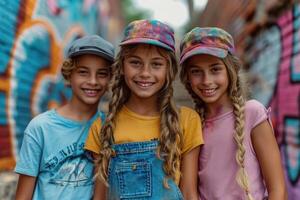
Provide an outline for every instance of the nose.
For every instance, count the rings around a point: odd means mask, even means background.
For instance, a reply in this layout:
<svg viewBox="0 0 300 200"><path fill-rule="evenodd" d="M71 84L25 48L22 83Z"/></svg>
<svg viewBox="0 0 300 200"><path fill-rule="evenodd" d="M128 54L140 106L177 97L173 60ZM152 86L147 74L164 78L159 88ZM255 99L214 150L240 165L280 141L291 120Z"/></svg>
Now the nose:
<svg viewBox="0 0 300 200"><path fill-rule="evenodd" d="M92 85L97 85L98 81L97 80L97 75L96 74L92 74L89 78L88 83Z"/></svg>
<svg viewBox="0 0 300 200"><path fill-rule="evenodd" d="M140 75L143 77L147 77L150 76L151 72L151 69L149 64L145 64L141 69Z"/></svg>
<svg viewBox="0 0 300 200"><path fill-rule="evenodd" d="M202 81L203 85L210 85L212 82L212 78L210 74L208 73L204 73L203 76Z"/></svg>

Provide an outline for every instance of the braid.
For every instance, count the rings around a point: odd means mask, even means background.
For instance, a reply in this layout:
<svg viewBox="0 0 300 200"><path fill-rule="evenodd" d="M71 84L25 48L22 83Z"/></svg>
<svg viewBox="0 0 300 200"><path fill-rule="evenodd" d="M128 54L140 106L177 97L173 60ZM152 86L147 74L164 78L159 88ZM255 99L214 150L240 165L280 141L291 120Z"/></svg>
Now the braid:
<svg viewBox="0 0 300 200"><path fill-rule="evenodd" d="M243 91L244 87L242 87L242 83L239 75L239 69L241 68L241 64L237 57L234 56L230 54L223 60L227 68L229 78L230 82L229 87L229 96L231 100L233 107L233 112L235 117L234 134L234 138L237 145L236 160L239 167L237 174L236 179L241 188L245 191L247 200L254 200L250 192L249 178L248 177L245 166L245 154L246 152L244 144L244 138L245 134L244 133L245 111L245 101L244 96L245 92Z"/></svg>
<svg viewBox="0 0 300 200"><path fill-rule="evenodd" d="M182 133L179 124L179 116L175 105L172 98L173 96L173 89L172 82L174 81L177 71L177 62L174 53L169 53L168 59L169 61L169 70L165 86L161 89L158 100L160 109L160 135L159 142L160 140L160 145L158 149L158 155L163 155L164 162L163 166L166 176L164 179L164 187L169 188L167 180L169 177L176 181L176 175L180 173L180 169ZM163 56L167 53L162 52L158 49L158 50Z"/></svg>
<svg viewBox="0 0 300 200"><path fill-rule="evenodd" d="M243 144L244 138L244 130L243 132L244 124L244 107L243 98L238 96L232 96L231 99L233 103L233 112L235 116L235 123L234 138L236 142L237 146L236 159L236 161L240 169L238 170L237 175L237 180L238 184L242 187L245 192L247 196L247 199L252 199L251 195L249 191L249 183L247 173L245 167L244 160L245 162L245 152L246 154L244 143Z"/></svg>
<svg viewBox="0 0 300 200"><path fill-rule="evenodd" d="M118 61L113 65L113 75L111 83L112 96L109 105L109 113L105 122L101 129L100 138L100 150L98 163L99 165L98 172L97 176L108 186L107 180L108 176L107 171L109 160L113 153L111 146L114 142L113 134L115 126L115 122L117 114L120 110L123 104L127 101L129 94L123 90L128 90L125 83L121 73L121 69L120 64L123 61L119 53L116 60Z"/></svg>

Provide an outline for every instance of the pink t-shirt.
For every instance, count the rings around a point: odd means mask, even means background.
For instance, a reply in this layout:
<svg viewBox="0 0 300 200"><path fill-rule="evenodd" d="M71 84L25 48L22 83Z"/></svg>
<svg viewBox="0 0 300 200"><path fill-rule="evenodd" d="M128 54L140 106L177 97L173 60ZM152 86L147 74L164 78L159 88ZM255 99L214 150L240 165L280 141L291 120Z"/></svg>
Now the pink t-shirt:
<svg viewBox="0 0 300 200"><path fill-rule="evenodd" d="M236 153L236 144L233 136L234 122L234 116L232 111L206 120L203 134L205 143L201 148L199 160L199 170L198 174L200 198L203 200L241 200L245 199L245 192L240 187L236 181L236 174L238 167L235 157ZM255 100L246 101L245 112L245 124L244 128L245 134L244 142L246 150L245 159L245 164L250 183L250 191L255 200L261 200L265 197L266 190L258 161L252 145L250 133L253 128L268 118L268 112L262 104Z"/></svg>

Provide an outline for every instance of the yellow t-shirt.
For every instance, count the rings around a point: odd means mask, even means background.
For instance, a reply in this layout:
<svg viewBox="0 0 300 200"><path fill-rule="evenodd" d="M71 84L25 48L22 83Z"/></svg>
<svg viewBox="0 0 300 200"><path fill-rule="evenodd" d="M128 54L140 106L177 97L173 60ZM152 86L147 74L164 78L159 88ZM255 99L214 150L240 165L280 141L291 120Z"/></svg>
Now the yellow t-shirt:
<svg viewBox="0 0 300 200"><path fill-rule="evenodd" d="M114 135L115 143L118 144L133 142L137 142L148 141L154 139L158 139L160 132L160 116L149 117L151 116L143 116L135 113L130 110L125 106L123 106L116 119L116 126L114 131ZM183 136L183 143L182 154L183 154L202 144L203 144L202 130L201 125L201 121L199 115L193 110L189 108L185 107L180 107L180 125L182 130ZM97 154L99 153L100 149L100 142L99 135L101 127L101 119L99 118L93 123L91 127L86 141L85 148L86 149Z"/></svg>

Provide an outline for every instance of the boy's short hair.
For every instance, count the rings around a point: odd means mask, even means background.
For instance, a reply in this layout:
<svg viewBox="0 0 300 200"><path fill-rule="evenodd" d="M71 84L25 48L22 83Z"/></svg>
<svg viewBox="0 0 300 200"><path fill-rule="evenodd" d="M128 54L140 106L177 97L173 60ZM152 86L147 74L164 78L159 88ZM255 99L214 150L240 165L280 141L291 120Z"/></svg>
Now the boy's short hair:
<svg viewBox="0 0 300 200"><path fill-rule="evenodd" d="M67 52L67 57L69 58L73 58L73 57L85 54L92 54L97 55L109 61L109 62L113 62L114 60L114 48L112 44L101 37L97 35L86 35L88 36L83 36L83 37L73 41L70 45Z"/></svg>

